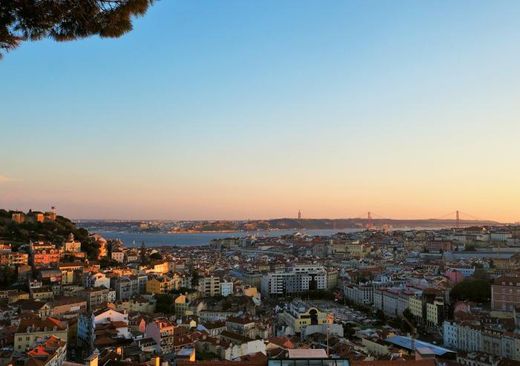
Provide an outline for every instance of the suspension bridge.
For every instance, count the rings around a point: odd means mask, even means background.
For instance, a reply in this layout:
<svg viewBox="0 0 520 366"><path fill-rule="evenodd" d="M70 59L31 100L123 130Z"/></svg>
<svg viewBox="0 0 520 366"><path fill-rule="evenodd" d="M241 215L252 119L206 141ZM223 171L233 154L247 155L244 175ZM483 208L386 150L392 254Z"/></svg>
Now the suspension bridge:
<svg viewBox="0 0 520 366"><path fill-rule="evenodd" d="M463 226L473 225L479 221L488 221L483 219L459 210L456 210L437 217L420 219L396 219L381 215L378 214L372 211L369 211L365 214L359 215L355 218L366 220L365 225L366 229L374 229L376 221L383 221L387 220L390 221L394 220L401 221L436 221L448 223L453 222L455 228L459 228Z"/></svg>

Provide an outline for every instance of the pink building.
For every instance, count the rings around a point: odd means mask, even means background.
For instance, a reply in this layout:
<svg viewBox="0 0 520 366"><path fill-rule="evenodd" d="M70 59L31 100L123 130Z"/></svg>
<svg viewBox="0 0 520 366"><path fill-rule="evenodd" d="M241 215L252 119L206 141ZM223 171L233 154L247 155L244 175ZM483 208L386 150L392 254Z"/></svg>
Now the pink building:
<svg viewBox="0 0 520 366"><path fill-rule="evenodd" d="M457 284L463 281L464 279L464 275L460 272L459 271L450 269L446 271L445 276L447 277L451 284Z"/></svg>

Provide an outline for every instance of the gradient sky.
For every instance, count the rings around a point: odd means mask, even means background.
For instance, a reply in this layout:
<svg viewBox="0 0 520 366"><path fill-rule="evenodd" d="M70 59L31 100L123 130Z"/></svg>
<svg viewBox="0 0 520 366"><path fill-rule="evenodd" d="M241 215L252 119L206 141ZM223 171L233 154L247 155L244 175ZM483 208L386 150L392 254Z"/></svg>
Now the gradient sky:
<svg viewBox="0 0 520 366"><path fill-rule="evenodd" d="M520 1L325 0L191 1L161 0L134 24L134 31L118 40L102 40L94 38L64 44L50 41L26 43L0 60L0 207L15 209L46 209L55 204L59 213L75 218L145 218L206 219L294 217L300 208L304 217L357 217L369 210L387 218L435 218L457 209L477 217L513 222L520 218Z"/></svg>

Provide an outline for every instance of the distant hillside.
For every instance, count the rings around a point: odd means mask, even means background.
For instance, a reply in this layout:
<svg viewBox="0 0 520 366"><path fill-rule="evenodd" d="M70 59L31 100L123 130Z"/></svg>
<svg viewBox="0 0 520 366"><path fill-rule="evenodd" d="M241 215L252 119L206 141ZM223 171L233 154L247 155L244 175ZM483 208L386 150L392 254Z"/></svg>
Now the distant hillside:
<svg viewBox="0 0 520 366"><path fill-rule="evenodd" d="M145 231L149 232L152 227L154 232L218 232L241 231L284 230L299 230L303 229L316 230L323 230L328 229L332 230L359 229L366 228L369 222L366 218L332 219L311 219L277 218L279 219L233 221L229 220L201 221L203 220L185 221L180 224L174 221L161 220L157 221L147 220L147 229L142 229L140 221L131 220L127 221L117 220L84 220L79 224L94 232L103 231L140 232ZM398 229L408 228L412 229L417 228L448 228L456 226L456 220L418 219L401 220L397 219L373 219L370 224L376 229L385 226ZM486 220L460 220L461 227L474 226L498 226L503 224L494 221Z"/></svg>
<svg viewBox="0 0 520 366"><path fill-rule="evenodd" d="M8 211L0 208L0 240L11 242L16 250L19 245L39 240L48 241L60 246L65 242L71 232L78 241L82 242L82 250L86 252L89 258L97 258L98 247L95 241L89 237L89 232L83 228L79 228L69 219L62 216L57 216L55 221L38 223L26 222L18 224L11 220L13 211Z"/></svg>
<svg viewBox="0 0 520 366"><path fill-rule="evenodd" d="M249 221L245 224L241 224L244 228L246 225L249 229L253 229L256 223L263 228L267 227L271 229L343 229L362 228L367 226L368 220L364 218L336 219L307 219L282 218L276 219L254 221ZM394 228L428 228L453 227L457 224L455 220L417 219L409 219L405 220L395 219L372 219L371 224L376 227L387 225ZM476 226L481 225L485 226L494 225L501 225L497 222L488 220L461 220L460 223L463 226Z"/></svg>

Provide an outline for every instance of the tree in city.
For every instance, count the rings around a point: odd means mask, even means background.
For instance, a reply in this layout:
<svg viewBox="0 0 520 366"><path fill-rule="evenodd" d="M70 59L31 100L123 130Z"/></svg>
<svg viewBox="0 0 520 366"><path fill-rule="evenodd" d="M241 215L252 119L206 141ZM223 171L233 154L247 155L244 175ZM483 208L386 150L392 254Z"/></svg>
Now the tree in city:
<svg viewBox="0 0 520 366"><path fill-rule="evenodd" d="M491 297L491 284L489 280L479 279L466 279L453 287L450 293L450 296L453 301L462 300L466 300L481 303L489 302Z"/></svg>
<svg viewBox="0 0 520 366"><path fill-rule="evenodd" d="M156 252L155 252L150 255L150 259L155 260L162 260L162 255L160 253Z"/></svg>
<svg viewBox="0 0 520 366"><path fill-rule="evenodd" d="M191 284L192 288L196 288L199 285L200 275L198 271L199 270L194 269L190 272L191 278Z"/></svg>
<svg viewBox="0 0 520 366"><path fill-rule="evenodd" d="M140 251L140 256L141 264L143 265L148 263L148 259L146 255L146 248L145 243L146 242L142 241Z"/></svg>
<svg viewBox="0 0 520 366"><path fill-rule="evenodd" d="M5 289L6 288L15 283L17 278L17 275L15 270L7 266L0 266L0 286Z"/></svg>
<svg viewBox="0 0 520 366"><path fill-rule="evenodd" d="M17 0L0 1L0 58L2 53L16 48L24 41L51 38L57 41L69 41L97 35L103 38L116 38L132 30L132 17L144 15L154 0L41 0L37 1Z"/></svg>
<svg viewBox="0 0 520 366"><path fill-rule="evenodd" d="M174 297L170 294L156 294L155 297L157 301L156 302L156 311L159 313L170 314L174 314L175 312L174 301Z"/></svg>
<svg viewBox="0 0 520 366"><path fill-rule="evenodd" d="M465 247L465 251L474 251L476 250L476 246L473 244L467 244Z"/></svg>
<svg viewBox="0 0 520 366"><path fill-rule="evenodd" d="M383 311L379 309L375 312L375 316L379 321L384 322L385 322L386 318L386 317Z"/></svg>

